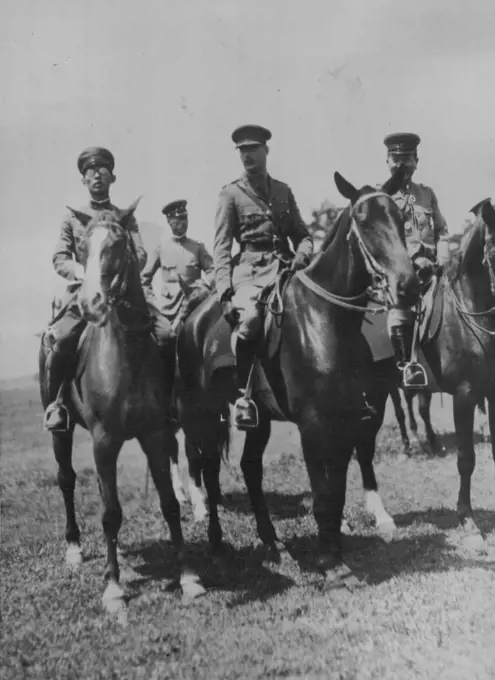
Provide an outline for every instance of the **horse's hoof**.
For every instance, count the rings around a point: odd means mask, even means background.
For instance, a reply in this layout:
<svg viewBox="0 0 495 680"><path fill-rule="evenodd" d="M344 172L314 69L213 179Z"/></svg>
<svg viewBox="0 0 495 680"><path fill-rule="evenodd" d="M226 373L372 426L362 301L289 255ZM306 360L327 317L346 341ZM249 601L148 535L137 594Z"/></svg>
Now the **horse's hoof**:
<svg viewBox="0 0 495 680"><path fill-rule="evenodd" d="M78 544L69 544L66 551L66 563L69 567L76 568L82 564L83 560L82 549Z"/></svg>
<svg viewBox="0 0 495 680"><path fill-rule="evenodd" d="M459 542L460 547L465 550L475 552L483 552L486 548L486 543L481 533L479 532L475 532L466 535L461 538Z"/></svg>
<svg viewBox="0 0 495 680"><path fill-rule="evenodd" d="M343 563L326 571L324 575L323 590L326 591L343 588L346 588L351 591L365 586L366 582L358 579L353 573L348 566Z"/></svg>
<svg viewBox="0 0 495 680"><path fill-rule="evenodd" d="M107 613L111 615L121 625L125 627L128 623L127 612L127 608L124 597L124 592L118 583L111 581L107 586L102 598L103 607Z"/></svg>
<svg viewBox="0 0 495 680"><path fill-rule="evenodd" d="M198 575L194 574L186 574L181 577L180 583L183 595L182 598L184 604L188 604L194 600L206 594L206 590L202 584Z"/></svg>
<svg viewBox="0 0 495 680"><path fill-rule="evenodd" d="M341 525L341 533L345 535L352 535L353 531L353 529L351 525L348 520L344 519L343 518Z"/></svg>
<svg viewBox="0 0 495 680"><path fill-rule="evenodd" d="M395 535L397 528L393 518L388 519L376 524L378 525L376 527L378 533L382 538L387 539L391 539Z"/></svg>

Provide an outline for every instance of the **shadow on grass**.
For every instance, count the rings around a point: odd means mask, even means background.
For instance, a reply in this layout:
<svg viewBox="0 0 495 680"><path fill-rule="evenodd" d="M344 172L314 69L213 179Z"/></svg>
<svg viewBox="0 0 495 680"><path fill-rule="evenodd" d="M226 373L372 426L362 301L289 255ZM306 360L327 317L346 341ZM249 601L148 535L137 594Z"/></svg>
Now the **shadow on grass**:
<svg viewBox="0 0 495 680"><path fill-rule="evenodd" d="M306 516L310 511L310 504L304 503L305 499L311 498L311 493L307 492L295 494L269 491L265 491L264 495L271 518L280 519L293 519ZM228 510L237 514L253 516L253 512L250 503L248 493L239 490L223 494L223 506Z"/></svg>
<svg viewBox="0 0 495 680"><path fill-rule="evenodd" d="M188 546L190 565L200 577L204 586L209 590L235 593L235 599L230 603L230 607L255 601L264 602L296 585L294 579L279 573L275 564L273 570L266 561L266 554L263 547L255 548L249 546L236 551L228 544L221 558L213 558L209 552L209 544L205 541ZM126 555L141 560L141 564L131 567L141 578L133 580L130 585L135 592L130 598L138 596L139 586L150 580L164 583L164 590L172 592L179 590L179 570L172 543L165 541L140 544L126 549Z"/></svg>
<svg viewBox="0 0 495 680"><path fill-rule="evenodd" d="M394 520L397 526L402 527L408 527L416 523L427 524L431 524L441 530L447 531L459 528L459 519L456 511L450 508L443 508L430 508L425 510L408 512L394 516ZM480 509L474 510L474 517L478 526L483 533L488 534L492 532L495 528L495 511Z"/></svg>
<svg viewBox="0 0 495 680"><path fill-rule="evenodd" d="M436 433L436 443L433 448L427 441L425 433L420 432L417 440L412 439L411 446L412 450L411 457L413 458L417 455L423 455L429 458L444 458L450 455L457 455L457 437L455 432ZM490 442L479 432L474 432L473 437L474 445L486 444Z"/></svg>
<svg viewBox="0 0 495 680"><path fill-rule="evenodd" d="M491 558L475 553L462 553L449 540L449 535L443 533L418 535L386 541L378 536L345 536L344 541L344 561L356 576L369 585L377 585L405 575L448 572L454 569L459 570L476 567L495 572L495 554ZM316 535L296 539L289 548L292 555L297 561L302 572L316 572L315 558L318 545Z"/></svg>

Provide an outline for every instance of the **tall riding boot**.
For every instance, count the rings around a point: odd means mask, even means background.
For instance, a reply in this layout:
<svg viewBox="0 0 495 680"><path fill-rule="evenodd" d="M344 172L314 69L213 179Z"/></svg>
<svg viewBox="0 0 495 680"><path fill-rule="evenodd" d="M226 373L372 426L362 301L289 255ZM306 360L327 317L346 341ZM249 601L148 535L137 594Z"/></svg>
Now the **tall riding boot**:
<svg viewBox="0 0 495 680"><path fill-rule="evenodd" d="M238 430L244 430L258 427L259 421L258 409L255 403L246 392L250 375L255 358L255 348L252 342L242 339L238 339L236 346L237 372L237 384L240 394L235 403L234 408L234 422Z"/></svg>
<svg viewBox="0 0 495 680"><path fill-rule="evenodd" d="M419 362L411 360L414 326L410 325L392 326L390 336L391 340L397 362L397 366L402 374L402 387L405 389L412 389L416 390L426 388L428 384L427 376L424 368Z"/></svg>
<svg viewBox="0 0 495 680"><path fill-rule="evenodd" d="M50 393L55 396L55 400L50 403L45 411L44 422L44 428L49 431L54 432L67 432L70 428L70 419L69 412L63 401L63 394L65 386L69 383L72 377L71 372L71 367L72 363L70 356L56 348L52 350L50 366Z"/></svg>

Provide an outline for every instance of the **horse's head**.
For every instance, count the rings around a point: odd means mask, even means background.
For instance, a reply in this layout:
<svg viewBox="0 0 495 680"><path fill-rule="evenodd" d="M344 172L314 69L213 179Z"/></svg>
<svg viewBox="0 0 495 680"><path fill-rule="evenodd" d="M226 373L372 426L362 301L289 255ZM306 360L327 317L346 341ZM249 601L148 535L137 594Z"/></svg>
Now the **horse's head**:
<svg viewBox="0 0 495 680"><path fill-rule="evenodd" d="M122 298L127 291L130 264L136 259L131 235L128 229L128 225L138 204L139 198L129 208L118 213L108 210L101 211L94 217L70 209L79 220L87 226L85 245L85 274L79 297L79 304L84 318L95 325L102 326L108 321L112 304Z"/></svg>
<svg viewBox="0 0 495 680"><path fill-rule="evenodd" d="M402 183L401 168L377 191L368 185L358 190L338 173L334 174L336 185L342 195L351 201L350 216L352 221L348 240L354 240L354 250L360 252L365 266L372 279L384 281L387 287L392 304L407 307L416 303L419 295L419 282L405 246L404 223L401 212L391 196L396 193Z"/></svg>
<svg viewBox="0 0 495 680"><path fill-rule="evenodd" d="M483 263L487 268L489 273L491 294L495 296L495 210L492 205L490 200L486 200L481 207L481 216L485 225L485 231L484 248Z"/></svg>

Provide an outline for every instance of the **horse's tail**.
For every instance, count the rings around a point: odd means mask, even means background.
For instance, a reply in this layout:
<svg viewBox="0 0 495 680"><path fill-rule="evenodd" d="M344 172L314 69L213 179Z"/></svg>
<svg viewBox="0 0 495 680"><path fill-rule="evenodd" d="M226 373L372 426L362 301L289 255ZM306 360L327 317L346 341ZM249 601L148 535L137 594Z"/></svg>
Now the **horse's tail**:
<svg viewBox="0 0 495 680"><path fill-rule="evenodd" d="M220 414L219 441L219 447L221 452L222 460L226 463L229 458L231 442L231 419L229 403L225 402L224 406Z"/></svg>

